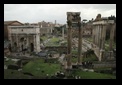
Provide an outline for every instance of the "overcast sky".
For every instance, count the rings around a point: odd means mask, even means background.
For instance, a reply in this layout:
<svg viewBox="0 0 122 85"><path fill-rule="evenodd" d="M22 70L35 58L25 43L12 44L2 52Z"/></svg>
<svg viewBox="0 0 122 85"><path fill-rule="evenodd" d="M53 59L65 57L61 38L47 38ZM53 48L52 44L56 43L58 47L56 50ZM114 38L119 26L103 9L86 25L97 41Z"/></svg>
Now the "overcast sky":
<svg viewBox="0 0 122 85"><path fill-rule="evenodd" d="M23 23L29 22L30 23L35 23L45 20L43 21L49 22L53 22L53 24L56 19L57 23L64 24L66 24L67 19L66 19L67 17L66 12L81 12L80 17L81 15L81 20L85 19L90 20L93 18L97 18L96 17L99 12L102 16L103 17L107 17L111 15L117 16L116 15L116 4L4 4L4 21L13 20L17 20Z"/></svg>

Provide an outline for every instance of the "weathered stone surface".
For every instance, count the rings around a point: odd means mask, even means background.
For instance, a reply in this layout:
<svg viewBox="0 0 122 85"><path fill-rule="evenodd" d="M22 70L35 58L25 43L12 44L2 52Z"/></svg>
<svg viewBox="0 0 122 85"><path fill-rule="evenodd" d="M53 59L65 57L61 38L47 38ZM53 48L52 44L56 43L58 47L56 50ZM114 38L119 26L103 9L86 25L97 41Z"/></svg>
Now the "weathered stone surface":
<svg viewBox="0 0 122 85"><path fill-rule="evenodd" d="M4 69L7 69L7 67L8 66L4 65Z"/></svg>

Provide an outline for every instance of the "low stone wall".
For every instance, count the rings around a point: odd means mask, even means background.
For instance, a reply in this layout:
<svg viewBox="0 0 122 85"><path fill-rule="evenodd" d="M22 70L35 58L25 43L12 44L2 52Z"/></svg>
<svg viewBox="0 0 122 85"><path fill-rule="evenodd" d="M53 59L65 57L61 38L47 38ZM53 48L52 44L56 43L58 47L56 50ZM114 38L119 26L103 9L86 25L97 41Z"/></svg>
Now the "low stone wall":
<svg viewBox="0 0 122 85"><path fill-rule="evenodd" d="M116 64L93 64L94 66L94 68L99 68L104 67L108 67L113 68L111 67L116 67Z"/></svg>

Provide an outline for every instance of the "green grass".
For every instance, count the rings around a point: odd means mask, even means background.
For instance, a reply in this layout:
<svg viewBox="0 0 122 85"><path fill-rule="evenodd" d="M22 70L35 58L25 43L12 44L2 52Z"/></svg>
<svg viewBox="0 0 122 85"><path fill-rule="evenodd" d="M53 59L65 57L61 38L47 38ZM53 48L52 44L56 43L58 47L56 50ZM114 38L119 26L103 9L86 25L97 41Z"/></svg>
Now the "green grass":
<svg viewBox="0 0 122 85"><path fill-rule="evenodd" d="M76 58L72 57L71 61L74 63L76 63L78 60L78 58Z"/></svg>
<svg viewBox="0 0 122 85"><path fill-rule="evenodd" d="M94 40L91 38L84 38L90 42L92 42Z"/></svg>
<svg viewBox="0 0 122 85"><path fill-rule="evenodd" d="M109 51L109 49L110 39L109 39L105 41L105 50L108 51ZM114 49L115 47L116 49L116 43L114 42L112 44Z"/></svg>
<svg viewBox="0 0 122 85"><path fill-rule="evenodd" d="M105 68L94 68L95 71L107 70L111 70L111 68L107 68L103 67Z"/></svg>
<svg viewBox="0 0 122 85"><path fill-rule="evenodd" d="M83 61L98 61L97 57L93 54L89 55L88 54L87 58L85 57L83 57Z"/></svg>
<svg viewBox="0 0 122 85"><path fill-rule="evenodd" d="M76 49L77 50L73 49L72 52L72 54L78 55L78 50Z"/></svg>
<svg viewBox="0 0 122 85"><path fill-rule="evenodd" d="M39 60L31 61L23 67L23 71L26 72L32 73L34 76L46 76L46 74L50 74L48 75L53 74L56 72L60 70L60 65L58 64L54 64L50 63L52 64L48 63L43 63L43 61L38 59Z"/></svg>
<svg viewBox="0 0 122 85"><path fill-rule="evenodd" d="M93 55L88 56L87 58L83 57L82 60L83 62L88 61L98 61L97 57ZM72 57L72 61L73 63L78 61L78 58L76 58Z"/></svg>
<svg viewBox="0 0 122 85"><path fill-rule="evenodd" d="M25 66L23 66L22 70L23 69L22 72L20 72L16 70L11 70L11 69L4 70L4 79L36 79L37 78L37 79L45 78L46 74L49 74L49 77L51 74L54 74L56 72L62 70L60 69L60 64L50 64L50 63L44 63L44 59L39 58L39 59L34 59L30 61L29 63L26 64ZM110 74L102 74L102 73L96 73L96 72L85 72L80 70L76 70L72 72L73 75L79 75L82 79L116 79L116 76L110 75ZM27 72L30 73L35 76L24 75L22 72ZM95 70L103 70L104 69L104 70L109 70L110 68L97 68ZM9 64L13 64L13 62L11 60L7 62L4 63L9 65ZM77 60L77 58L74 59ZM13 74L12 74L13 73Z"/></svg>
<svg viewBox="0 0 122 85"><path fill-rule="evenodd" d="M60 40L59 38L51 38L50 42L51 41L52 42L56 42Z"/></svg>
<svg viewBox="0 0 122 85"><path fill-rule="evenodd" d="M4 65L8 65L7 66L11 64L15 64L15 62L11 60L11 59L10 57L8 61L5 61L4 59Z"/></svg>
<svg viewBox="0 0 122 85"><path fill-rule="evenodd" d="M42 36L41 38L44 42L47 38L46 36Z"/></svg>
<svg viewBox="0 0 122 85"><path fill-rule="evenodd" d="M57 38L51 38L50 41L45 44L47 46L60 46L59 40L61 39Z"/></svg>
<svg viewBox="0 0 122 85"><path fill-rule="evenodd" d="M33 77L26 75L25 75L22 73L16 70L7 69L5 70L4 68L4 79L31 79ZM12 75L12 73L13 73L13 74Z"/></svg>
<svg viewBox="0 0 122 85"><path fill-rule="evenodd" d="M76 71L75 71L71 74L78 75L83 79L116 79L116 76L111 75L109 74L105 74L93 72L86 72L78 70Z"/></svg>

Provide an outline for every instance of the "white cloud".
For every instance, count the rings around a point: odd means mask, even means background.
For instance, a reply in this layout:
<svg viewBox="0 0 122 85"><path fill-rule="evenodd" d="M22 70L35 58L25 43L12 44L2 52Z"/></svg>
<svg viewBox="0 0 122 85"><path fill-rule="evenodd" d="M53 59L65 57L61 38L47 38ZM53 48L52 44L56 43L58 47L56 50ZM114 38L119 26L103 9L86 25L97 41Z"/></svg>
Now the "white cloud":
<svg viewBox="0 0 122 85"><path fill-rule="evenodd" d="M92 18L95 18L98 13L100 13L103 17L107 17L111 15L115 15L116 17L116 4L4 4L4 20L17 20L24 23L25 22L39 22L44 20L48 22L54 22L56 19L58 23L60 23L65 24L66 22L66 16L67 18L66 12L70 11L81 12L81 19L86 19L88 20Z"/></svg>

